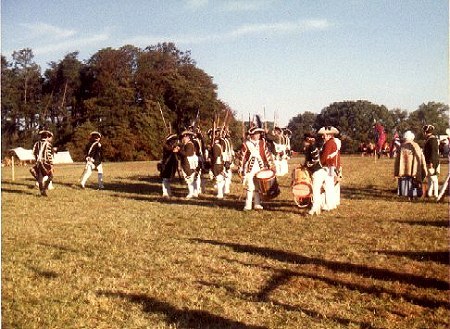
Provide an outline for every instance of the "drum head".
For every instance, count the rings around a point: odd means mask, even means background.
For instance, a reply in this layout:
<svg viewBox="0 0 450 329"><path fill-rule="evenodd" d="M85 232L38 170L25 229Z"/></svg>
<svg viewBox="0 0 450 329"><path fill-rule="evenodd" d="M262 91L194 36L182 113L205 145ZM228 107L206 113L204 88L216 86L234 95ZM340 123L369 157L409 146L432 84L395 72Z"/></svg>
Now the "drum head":
<svg viewBox="0 0 450 329"><path fill-rule="evenodd" d="M312 192L312 186L304 182L303 182L293 185L292 188L292 193L293 193L295 197L300 198L308 197L310 196Z"/></svg>
<svg viewBox="0 0 450 329"><path fill-rule="evenodd" d="M258 179L269 179L275 176L274 172L272 170L268 169L264 170L262 170L256 173L255 176Z"/></svg>
<svg viewBox="0 0 450 329"><path fill-rule="evenodd" d="M298 207L303 208L308 207L311 203L312 189L311 185L305 182L301 182L292 186L292 192L294 196L294 201Z"/></svg>

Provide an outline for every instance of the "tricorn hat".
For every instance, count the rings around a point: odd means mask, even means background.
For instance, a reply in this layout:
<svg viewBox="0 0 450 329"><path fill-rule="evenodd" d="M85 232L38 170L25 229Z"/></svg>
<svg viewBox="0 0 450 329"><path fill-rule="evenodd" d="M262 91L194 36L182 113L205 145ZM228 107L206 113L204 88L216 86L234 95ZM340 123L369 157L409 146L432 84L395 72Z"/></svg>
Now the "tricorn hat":
<svg viewBox="0 0 450 329"><path fill-rule="evenodd" d="M424 125L422 128L425 134L426 133L432 133L434 131L435 127L433 125L427 124L429 125Z"/></svg>
<svg viewBox="0 0 450 329"><path fill-rule="evenodd" d="M169 140L177 139L178 136L175 134L170 134L166 137L166 141L171 141Z"/></svg>
<svg viewBox="0 0 450 329"><path fill-rule="evenodd" d="M42 130L38 133L41 137L45 137L45 138L49 137L53 137L53 133L47 130Z"/></svg>
<svg viewBox="0 0 450 329"><path fill-rule="evenodd" d="M325 126L319 129L318 134L322 134L320 135L327 134L337 134L339 133L338 129L332 126Z"/></svg>
<svg viewBox="0 0 450 329"><path fill-rule="evenodd" d="M196 135L191 131L187 130L185 130L181 133L181 137L188 136L192 136Z"/></svg>
<svg viewBox="0 0 450 329"><path fill-rule="evenodd" d="M291 136L292 135L292 131L288 128L283 128L283 132L286 136L287 135Z"/></svg>
<svg viewBox="0 0 450 329"><path fill-rule="evenodd" d="M250 135L254 135L256 133L264 133L264 129L260 128L255 126L255 127L250 128L248 132Z"/></svg>
<svg viewBox="0 0 450 329"><path fill-rule="evenodd" d="M90 133L91 138L92 137L96 137L100 138L102 137L101 133L97 131L94 131Z"/></svg>

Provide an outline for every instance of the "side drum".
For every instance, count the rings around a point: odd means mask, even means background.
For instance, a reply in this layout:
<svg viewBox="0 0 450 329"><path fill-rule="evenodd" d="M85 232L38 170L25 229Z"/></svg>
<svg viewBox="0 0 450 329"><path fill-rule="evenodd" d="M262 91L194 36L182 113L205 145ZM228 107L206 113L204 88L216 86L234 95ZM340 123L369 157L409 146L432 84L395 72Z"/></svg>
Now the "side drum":
<svg viewBox="0 0 450 329"><path fill-rule="evenodd" d="M309 172L305 167L299 167L294 169L292 176L291 190L294 197L294 201L298 207L302 208L307 207L311 204L312 200L312 181L311 176Z"/></svg>
<svg viewBox="0 0 450 329"><path fill-rule="evenodd" d="M278 185L275 173L271 170L267 169L266 170L262 170L256 173L254 177L254 180L256 188L264 197L269 199L277 197L280 193L279 185Z"/></svg>

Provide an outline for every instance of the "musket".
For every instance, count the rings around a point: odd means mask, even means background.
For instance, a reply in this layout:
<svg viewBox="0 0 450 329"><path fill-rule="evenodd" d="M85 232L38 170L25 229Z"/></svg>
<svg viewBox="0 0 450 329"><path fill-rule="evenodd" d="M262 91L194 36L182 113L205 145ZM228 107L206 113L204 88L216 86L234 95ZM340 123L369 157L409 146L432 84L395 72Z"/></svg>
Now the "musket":
<svg viewBox="0 0 450 329"><path fill-rule="evenodd" d="M216 114L214 111L214 115L213 124L211 138L210 144L211 148L211 154L212 156L212 152L214 145L215 136L216 126Z"/></svg>
<svg viewBox="0 0 450 329"><path fill-rule="evenodd" d="M241 117L242 129L242 138L243 142L245 142L246 136L245 131L245 127L244 116L242 113Z"/></svg>
<svg viewBox="0 0 450 329"><path fill-rule="evenodd" d="M165 129L166 133L168 132L169 134L171 133L170 128L170 127L168 128L163 114L162 109L159 102L158 101L158 106L161 114Z"/></svg>
<svg viewBox="0 0 450 329"><path fill-rule="evenodd" d="M268 130L267 125L266 115L266 112L265 105L263 109L264 121L264 129L267 133Z"/></svg>
<svg viewBox="0 0 450 329"><path fill-rule="evenodd" d="M226 109L226 113L225 115L223 124L221 128L220 136L222 136L223 132L224 131L226 126L227 126L227 123L229 115L229 111L230 110Z"/></svg>

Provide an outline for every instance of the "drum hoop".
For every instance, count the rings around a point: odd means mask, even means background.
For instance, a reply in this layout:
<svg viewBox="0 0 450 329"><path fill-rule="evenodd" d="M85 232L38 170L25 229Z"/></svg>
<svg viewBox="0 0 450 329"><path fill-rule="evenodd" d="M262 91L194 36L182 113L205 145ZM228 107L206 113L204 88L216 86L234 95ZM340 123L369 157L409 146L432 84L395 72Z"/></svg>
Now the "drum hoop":
<svg viewBox="0 0 450 329"><path fill-rule="evenodd" d="M256 173L254 177L257 179L263 180L267 180L272 179L275 177L276 177L274 172L272 170L268 169L263 169L265 170L261 170ZM259 174L264 172L271 172L271 176L269 177L258 177Z"/></svg>

